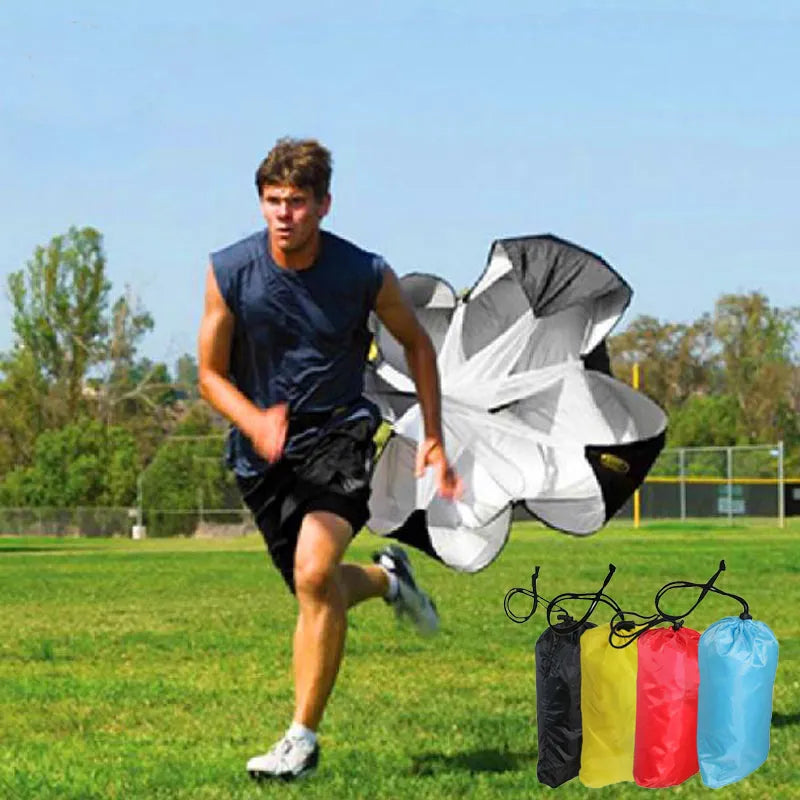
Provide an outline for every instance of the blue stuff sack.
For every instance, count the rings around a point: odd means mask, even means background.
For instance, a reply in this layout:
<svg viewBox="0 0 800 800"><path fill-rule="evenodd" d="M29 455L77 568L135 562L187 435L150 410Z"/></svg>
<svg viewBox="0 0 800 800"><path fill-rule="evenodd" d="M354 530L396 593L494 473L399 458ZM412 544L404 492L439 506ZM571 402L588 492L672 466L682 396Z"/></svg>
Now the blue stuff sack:
<svg viewBox="0 0 800 800"><path fill-rule="evenodd" d="M773 690L778 658L778 641L766 623L753 620L746 611L742 616L725 617L712 625L701 635L698 652L699 674L697 747L700 772L704 785L713 788L718 788L741 780L763 764L769 751Z"/></svg>

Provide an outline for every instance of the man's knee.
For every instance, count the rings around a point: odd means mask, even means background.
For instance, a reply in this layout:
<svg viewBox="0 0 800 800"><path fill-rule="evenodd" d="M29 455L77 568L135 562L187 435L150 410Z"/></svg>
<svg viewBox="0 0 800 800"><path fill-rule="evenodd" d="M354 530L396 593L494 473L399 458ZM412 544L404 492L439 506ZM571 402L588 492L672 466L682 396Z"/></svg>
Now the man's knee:
<svg viewBox="0 0 800 800"><path fill-rule="evenodd" d="M298 597L305 596L320 598L327 596L338 588L338 564L352 534L351 528L346 521L331 513L322 511L317 511L306 515L300 530L298 545L295 553L294 568L295 591Z"/></svg>
<svg viewBox="0 0 800 800"><path fill-rule="evenodd" d="M337 570L336 563L313 557L295 562L294 578L295 590L298 596L310 596L318 598L327 596L335 585Z"/></svg>

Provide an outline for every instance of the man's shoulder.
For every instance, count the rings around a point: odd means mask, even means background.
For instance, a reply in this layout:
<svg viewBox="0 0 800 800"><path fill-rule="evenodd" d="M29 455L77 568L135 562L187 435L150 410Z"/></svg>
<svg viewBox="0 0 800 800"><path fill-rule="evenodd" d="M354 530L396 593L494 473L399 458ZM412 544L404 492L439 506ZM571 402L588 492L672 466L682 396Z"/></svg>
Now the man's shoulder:
<svg viewBox="0 0 800 800"><path fill-rule="evenodd" d="M342 237L327 231L321 231L325 248L329 250L336 259L346 259L356 263L361 263L372 266L385 264L384 258L379 254L368 250Z"/></svg>
<svg viewBox="0 0 800 800"><path fill-rule="evenodd" d="M213 252L211 256L212 262L217 269L232 269L241 268L253 263L264 256L265 248L265 232L261 229L225 247Z"/></svg>

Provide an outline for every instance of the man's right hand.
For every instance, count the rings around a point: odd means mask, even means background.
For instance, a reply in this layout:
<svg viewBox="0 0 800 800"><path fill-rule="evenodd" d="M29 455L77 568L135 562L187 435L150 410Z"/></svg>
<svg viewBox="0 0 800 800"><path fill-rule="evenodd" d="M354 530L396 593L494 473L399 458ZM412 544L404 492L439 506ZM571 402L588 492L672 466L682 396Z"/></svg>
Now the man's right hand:
<svg viewBox="0 0 800 800"><path fill-rule="evenodd" d="M284 448L288 427L288 404L282 403L255 412L249 423L245 432L250 439L257 453L269 462L274 463L280 459Z"/></svg>

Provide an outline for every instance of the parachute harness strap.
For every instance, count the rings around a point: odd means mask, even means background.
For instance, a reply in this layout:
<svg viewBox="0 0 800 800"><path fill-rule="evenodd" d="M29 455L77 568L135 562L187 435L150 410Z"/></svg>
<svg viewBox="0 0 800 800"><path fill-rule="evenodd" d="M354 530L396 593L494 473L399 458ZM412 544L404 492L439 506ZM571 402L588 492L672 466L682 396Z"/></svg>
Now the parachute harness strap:
<svg viewBox="0 0 800 800"><path fill-rule="evenodd" d="M601 587L597 592L577 593L562 593L552 600L547 606L547 618L550 628L559 635L568 635L577 631L587 622L600 603L610 606L620 617L624 618L624 614L619 606L611 597L604 593L604 590L612 578L616 568L613 564L609 564L609 571ZM552 620L553 611L557 608L564 612L558 604L567 600L590 601L590 606L583 616L577 620L573 620L568 614L566 620L560 617L559 621L567 623L556 629L556 624Z"/></svg>
<svg viewBox="0 0 800 800"><path fill-rule="evenodd" d="M538 607L540 598L542 602L548 603L548 609L551 602L537 593L537 582L540 569L540 565L536 565L534 573L531 576L531 591L521 588L512 588L506 595L504 599L504 610L509 619L517 623L521 624L525 622L534 614ZM516 614L511 610L510 606L511 598L518 593L531 597L533 601L531 611L523 617ZM557 606L567 620L571 620L571 618L565 610Z"/></svg>

